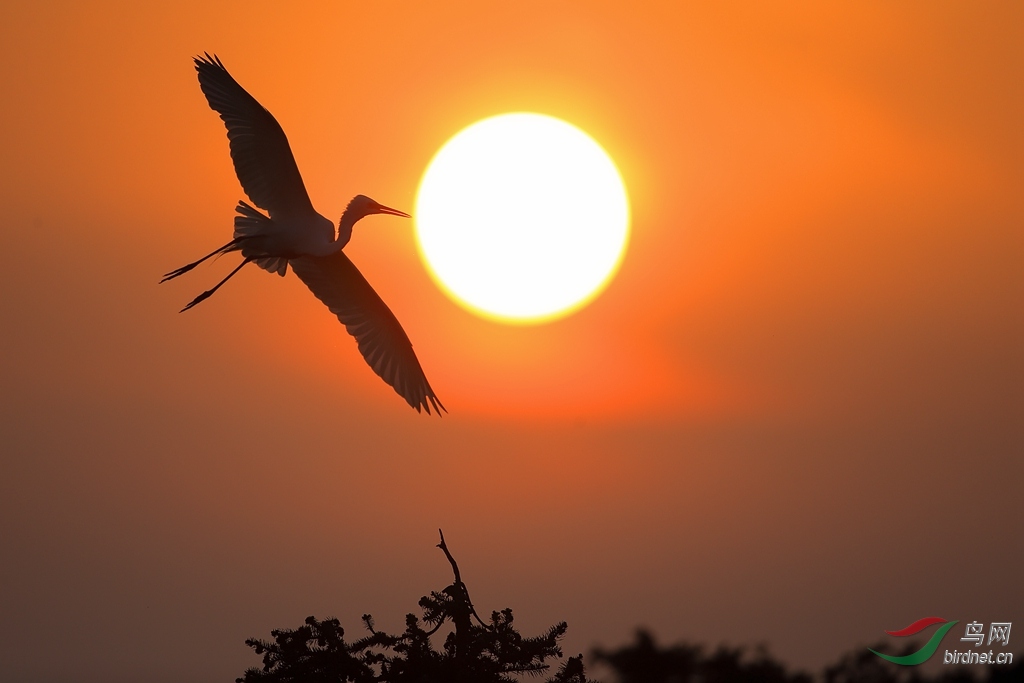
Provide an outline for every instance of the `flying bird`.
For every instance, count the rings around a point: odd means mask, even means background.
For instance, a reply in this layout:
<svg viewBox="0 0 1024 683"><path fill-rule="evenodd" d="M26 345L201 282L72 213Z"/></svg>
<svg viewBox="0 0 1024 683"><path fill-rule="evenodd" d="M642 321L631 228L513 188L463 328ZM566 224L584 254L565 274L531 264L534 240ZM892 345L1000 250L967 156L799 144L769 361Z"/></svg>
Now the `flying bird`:
<svg viewBox="0 0 1024 683"><path fill-rule="evenodd" d="M283 277L290 267L320 301L334 313L357 342L358 349L372 369L416 410L446 412L426 378L409 339L398 320L342 250L350 240L354 223L371 214L384 214L409 218L409 214L383 205L361 194L352 199L343 213L336 232L332 222L314 210L284 132L274 117L231 76L217 56L194 57L200 87L208 102L225 123L234 167L242 188L255 207L241 200L236 208L233 240L200 259L167 273L161 282L176 278L210 258L239 251L244 260L213 288L198 295L182 311L188 310L208 298L249 262Z"/></svg>

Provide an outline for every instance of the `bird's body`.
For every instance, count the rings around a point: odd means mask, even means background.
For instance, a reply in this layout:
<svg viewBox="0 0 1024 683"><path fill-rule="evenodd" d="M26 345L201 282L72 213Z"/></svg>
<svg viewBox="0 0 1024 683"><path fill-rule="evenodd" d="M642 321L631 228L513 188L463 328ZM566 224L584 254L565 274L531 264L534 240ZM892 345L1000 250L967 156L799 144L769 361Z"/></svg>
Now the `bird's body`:
<svg viewBox="0 0 1024 683"><path fill-rule="evenodd" d="M168 273L161 282L180 276L211 257L237 251L242 253L243 262L213 288L202 293L182 310L188 310L210 296L250 261L263 269L284 276L289 266L320 300L325 303L357 341L358 348L371 368L416 410L444 410L425 377L408 338L397 319L342 251L350 239L354 224L363 217L377 213L408 217L405 213L386 207L361 194L349 203L335 232L334 224L313 209L285 135L275 118L235 81L216 57L207 56L194 58L201 88L211 107L220 114L227 128L232 158L240 183L255 207L241 200L236 208L234 239L205 257Z"/></svg>
<svg viewBox="0 0 1024 683"><path fill-rule="evenodd" d="M334 225L330 220L317 213L314 217L295 217L271 218L266 222L266 229L260 231L256 239L241 250L244 256L248 250L254 254L261 252L285 255L290 253L294 256L303 255L326 256L344 248L345 242L336 239Z"/></svg>

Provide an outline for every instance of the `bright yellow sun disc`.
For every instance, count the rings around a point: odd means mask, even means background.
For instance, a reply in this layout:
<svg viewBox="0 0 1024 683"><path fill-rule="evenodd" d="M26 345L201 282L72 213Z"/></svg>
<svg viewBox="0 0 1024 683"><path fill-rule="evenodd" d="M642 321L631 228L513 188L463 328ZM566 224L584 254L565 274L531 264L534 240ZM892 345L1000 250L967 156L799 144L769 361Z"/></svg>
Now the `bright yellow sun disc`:
<svg viewBox="0 0 1024 683"><path fill-rule="evenodd" d="M432 159L421 182L416 203L416 231L420 251L434 279L459 303L479 314L509 322L538 322L566 315L591 302L612 278L624 254L628 238L629 212L625 188L613 161L595 141L578 128L553 117L529 113L510 113L482 120L457 133Z"/></svg>

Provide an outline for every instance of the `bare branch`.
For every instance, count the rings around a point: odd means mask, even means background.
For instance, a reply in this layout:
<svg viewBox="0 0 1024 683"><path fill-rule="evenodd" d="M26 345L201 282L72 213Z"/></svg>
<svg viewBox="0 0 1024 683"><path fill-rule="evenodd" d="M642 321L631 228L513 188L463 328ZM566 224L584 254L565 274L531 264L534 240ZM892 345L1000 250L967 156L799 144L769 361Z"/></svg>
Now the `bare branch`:
<svg viewBox="0 0 1024 683"><path fill-rule="evenodd" d="M443 531L439 528L440 542L436 547L442 549L450 563L453 569L456 586L463 591L470 613L482 627L491 630L493 627L482 620L477 613L468 592L468 589L461 579L461 575L456 561L448 549L443 535Z"/></svg>
<svg viewBox="0 0 1024 683"><path fill-rule="evenodd" d="M436 547L440 548L445 554L453 569L456 585L463 585L462 582L458 566L454 558L448 549L443 535L443 531L439 527L440 542Z"/></svg>

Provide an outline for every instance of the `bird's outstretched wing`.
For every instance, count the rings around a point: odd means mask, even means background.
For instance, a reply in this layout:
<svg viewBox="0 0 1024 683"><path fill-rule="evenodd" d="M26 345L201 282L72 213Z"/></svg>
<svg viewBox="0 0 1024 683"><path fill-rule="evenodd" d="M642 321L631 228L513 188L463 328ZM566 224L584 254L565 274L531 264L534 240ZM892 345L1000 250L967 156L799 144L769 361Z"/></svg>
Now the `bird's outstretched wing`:
<svg viewBox="0 0 1024 683"><path fill-rule="evenodd" d="M396 317L344 253L340 251L325 257L305 256L289 260L293 270L307 286L338 318L357 342L359 350L372 369L416 410L426 409L428 415L432 406L438 414L445 409L430 386L415 354L411 343Z"/></svg>
<svg viewBox="0 0 1024 683"><path fill-rule="evenodd" d="M219 113L227 128L231 155L237 176L245 192L255 205L274 214L292 214L315 213L283 130L274 117L231 76L217 57L208 55L194 59L200 86L211 108Z"/></svg>

